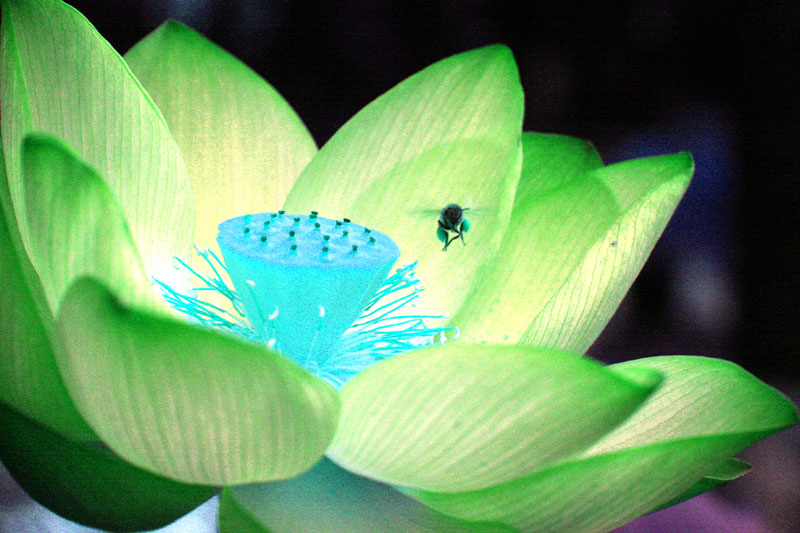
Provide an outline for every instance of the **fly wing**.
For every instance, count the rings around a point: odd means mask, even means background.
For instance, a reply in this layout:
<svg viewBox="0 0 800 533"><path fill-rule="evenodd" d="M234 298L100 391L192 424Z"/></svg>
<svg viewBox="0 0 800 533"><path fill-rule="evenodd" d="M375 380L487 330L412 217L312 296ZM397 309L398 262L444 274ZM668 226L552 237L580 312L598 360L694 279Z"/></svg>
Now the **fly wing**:
<svg viewBox="0 0 800 533"><path fill-rule="evenodd" d="M410 215L418 217L429 217L433 216L438 217L441 213L442 209L416 209L408 212Z"/></svg>
<svg viewBox="0 0 800 533"><path fill-rule="evenodd" d="M412 216L428 218L431 217L439 217L442 213L442 208L437 209L416 209L406 212ZM485 215L489 212L488 208L480 206L474 207L466 207L462 208L465 217L480 217Z"/></svg>
<svg viewBox="0 0 800 533"><path fill-rule="evenodd" d="M488 208L480 206L474 207L467 207L463 208L465 218L466 217L480 217L485 215L489 212Z"/></svg>

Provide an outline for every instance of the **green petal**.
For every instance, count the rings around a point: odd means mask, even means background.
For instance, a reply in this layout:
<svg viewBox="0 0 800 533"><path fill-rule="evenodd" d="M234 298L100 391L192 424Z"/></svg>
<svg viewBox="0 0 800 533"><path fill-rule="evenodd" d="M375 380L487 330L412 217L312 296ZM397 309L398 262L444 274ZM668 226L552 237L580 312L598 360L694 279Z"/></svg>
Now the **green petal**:
<svg viewBox="0 0 800 533"><path fill-rule="evenodd" d="M129 304L152 309L164 309L144 271L120 207L115 197L103 180L68 147L52 136L33 133L24 139L22 161L31 255L39 273L50 308L56 313L61 299L72 281L83 275L93 275L107 284Z"/></svg>
<svg viewBox="0 0 800 533"><path fill-rule="evenodd" d="M452 518L432 510L407 497L387 485L358 476L342 469L326 458L303 476L286 481L224 489L219 508L219 523L221 533L233 532L302 531L307 533L337 531L345 531L353 533L378 531L395 532L418 531L422 532L467 531L515 531L510 528L497 524L468 522Z"/></svg>
<svg viewBox="0 0 800 533"><path fill-rule="evenodd" d="M694 170L694 164L689 153L680 153L672 155L643 158L608 166L591 173L594 177L601 179L614 195L622 214L601 240L596 243L528 327L521 341L526 344L556 346L584 353L606 326L643 266L671 217L687 188Z"/></svg>
<svg viewBox="0 0 800 533"><path fill-rule="evenodd" d="M169 524L210 498L218 490L213 487L184 485L143 471L121 460L94 443L77 443L66 439L23 416L0 402L0 424L4 428L0 435L0 456L4 465L26 492L43 505L63 517L87 526L115 531L135 531L155 529Z"/></svg>
<svg viewBox="0 0 800 533"><path fill-rule="evenodd" d="M438 493L404 489L408 495L441 512L467 520L493 520L527 531L610 531L652 510L656 505L685 490L702 477L705 469L716 466L719 456L733 453L738 446L724 439L707 437L686 441L666 442L568 462L538 471L526 477L477 491L458 493Z"/></svg>
<svg viewBox="0 0 800 533"><path fill-rule="evenodd" d="M566 270L583 257L591 246L608 228L620 214L616 202L603 183L586 175L589 171L603 166L600 156L588 141L562 135L527 132L522 135L524 160L515 198L512 222L504 238L500 253L459 312L450 322L460 327L462 339L469 340L513 344L519 341L536 311L541 308L563 280Z"/></svg>
<svg viewBox="0 0 800 533"><path fill-rule="evenodd" d="M307 129L286 101L266 82L246 65L193 30L176 22L168 21L135 45L124 57L134 73L159 106L184 155L190 173L197 212L195 242L202 246L215 245L218 223L241 214L279 210L297 177L316 152L316 146Z"/></svg>
<svg viewBox="0 0 800 533"><path fill-rule="evenodd" d="M37 275L26 254L19 234L7 185L4 162L0 156L0 246L0 317L4 332L0 337L0 399L32 419L74 440L90 440L96 437L78 413L64 386L57 367L54 351L61 348L59 339Z"/></svg>
<svg viewBox="0 0 800 533"><path fill-rule="evenodd" d="M327 455L347 469L383 482L440 491L466 490L480 488L513 479L584 449L629 416L661 381L657 372L623 375L609 370L588 359L550 350L519 347L500 347L455 343L411 352L380 362L349 381L341 390L342 410L339 426Z"/></svg>
<svg viewBox="0 0 800 533"><path fill-rule="evenodd" d="M732 476L730 458L753 442L794 424L798 418L794 406L782 395L732 363L715 359L676 356L644 359L611 366L619 370L657 370L665 375L664 383L637 412L590 449L579 456L513 481L478 491L447 494L409 490L405 492L442 512L468 520L495 520L526 530L610 530L696 489L706 476Z"/></svg>
<svg viewBox="0 0 800 533"><path fill-rule="evenodd" d="M662 356L634 360L610 366L618 370L643 369L659 371L667 377L664 385L635 414L593 446L591 453L597 454L616 449L680 438L727 434L748 434L753 436L748 444L795 424L798 416L794 405L775 389L767 385L734 363L725 360L705 357Z"/></svg>
<svg viewBox="0 0 800 533"><path fill-rule="evenodd" d="M329 217L347 217L388 234L401 248L400 263L418 260L418 274L428 289L416 308L423 315L455 311L476 279L481 265L490 260L509 221L521 160L520 134L523 106L523 98L515 63L508 48L495 45L460 54L443 60L408 78L364 108L335 134L303 172L288 197L284 208L291 212L306 212L314 208ZM445 254L437 235L438 210L450 203L484 211L474 219L465 244L453 243Z"/></svg>
<svg viewBox="0 0 800 533"><path fill-rule="evenodd" d="M29 132L38 131L53 134L75 148L81 158L108 180L108 185L119 201L148 274L167 280L175 276L172 261L173 255L186 256L193 234L194 210L186 166L163 117L120 57L81 14L58 0L4 0L2 15L2 71L2 141L8 168L10 189L26 248L29 243L20 154L22 140Z"/></svg>
<svg viewBox="0 0 800 533"><path fill-rule="evenodd" d="M586 256L593 244L602 238L617 218L618 211L614 198L599 180L589 178L570 182L547 195L516 207L513 214L513 222L506 233L499 254L480 282L475 284L467 302L450 322L459 326L465 342L518 343L524 336L533 321L537 320L552 298L557 295L572 271ZM565 330L569 325L561 325Z"/></svg>
<svg viewBox="0 0 800 533"><path fill-rule="evenodd" d="M556 181L562 184L541 194L531 194L515 208L510 226L493 267L476 287L465 305L452 321L461 328L466 340L482 340L498 343L519 343L585 352L608 322L646 260L688 185L693 169L691 158L687 153L634 160L596 169L580 178L565 181L557 176Z"/></svg>
<svg viewBox="0 0 800 533"><path fill-rule="evenodd" d="M748 463L735 459L731 459L718 466L708 473L706 473L702 479L680 494L669 501L660 505L651 512L655 512L682 502L709 491L738 478L750 471L753 467Z"/></svg>
<svg viewBox="0 0 800 533"><path fill-rule="evenodd" d="M600 156L590 142L580 139L563 135L531 132L523 132L522 137L523 155L523 166L515 197L515 207L530 202L533 198L541 197L576 179L580 178L590 170L604 166Z"/></svg>
<svg viewBox="0 0 800 533"><path fill-rule="evenodd" d="M80 411L102 440L118 455L137 466L183 482L222 485L290 478L307 470L320 459L335 431L338 411L338 396L330 386L274 353L230 336L122 306L104 286L90 278L82 278L72 285L62 303L59 321L69 350L58 363L68 389Z"/></svg>

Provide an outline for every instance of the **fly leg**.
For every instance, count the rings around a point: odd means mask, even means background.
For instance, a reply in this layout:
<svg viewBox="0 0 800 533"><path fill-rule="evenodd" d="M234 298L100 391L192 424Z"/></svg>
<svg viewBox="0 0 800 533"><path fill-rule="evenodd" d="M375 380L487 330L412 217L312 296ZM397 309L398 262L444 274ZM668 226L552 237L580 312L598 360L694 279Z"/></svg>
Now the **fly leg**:
<svg viewBox="0 0 800 533"><path fill-rule="evenodd" d="M440 241L444 243L444 247L443 247L442 251L446 251L451 241L449 233L446 227L439 220L439 226L437 230L437 236Z"/></svg>
<svg viewBox="0 0 800 533"><path fill-rule="evenodd" d="M463 234L459 232L454 232L454 235L448 239L442 251L446 251L450 244L454 241L460 237L463 243Z"/></svg>
<svg viewBox="0 0 800 533"><path fill-rule="evenodd" d="M459 226L457 232L461 239L462 240L462 244L465 245L464 233L466 233L470 228L470 223L468 219L464 218Z"/></svg>

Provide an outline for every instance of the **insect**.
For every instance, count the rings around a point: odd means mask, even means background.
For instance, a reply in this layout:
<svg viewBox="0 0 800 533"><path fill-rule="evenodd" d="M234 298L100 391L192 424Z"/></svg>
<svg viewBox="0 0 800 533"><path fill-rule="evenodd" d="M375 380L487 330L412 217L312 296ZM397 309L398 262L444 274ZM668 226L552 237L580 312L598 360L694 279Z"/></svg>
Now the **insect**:
<svg viewBox="0 0 800 533"><path fill-rule="evenodd" d="M464 212L470 208L461 208L458 204L450 203L440 210L433 211L431 210L425 212L429 214L439 214L438 220L437 235L440 241L444 243L443 251L447 251L450 244L459 237L465 245L464 234L470 229L470 223L468 219L464 218Z"/></svg>
<svg viewBox="0 0 800 533"><path fill-rule="evenodd" d="M470 208L462 208L457 204L452 203L445 206L440 212L438 221L437 236L440 241L444 243L443 251L447 251L450 244L459 237L465 246L464 234L470 230L470 221L464 217L464 212ZM452 236L449 235L452 231Z"/></svg>
<svg viewBox="0 0 800 533"><path fill-rule="evenodd" d="M437 238L444 243L443 251L447 251L448 247L455 240L460 238L465 246L464 234L468 232L470 228L470 221L464 217L466 211L470 211L474 216L484 212L484 208L463 208L453 202L440 209L427 209L412 211L413 214L427 216L438 215Z"/></svg>

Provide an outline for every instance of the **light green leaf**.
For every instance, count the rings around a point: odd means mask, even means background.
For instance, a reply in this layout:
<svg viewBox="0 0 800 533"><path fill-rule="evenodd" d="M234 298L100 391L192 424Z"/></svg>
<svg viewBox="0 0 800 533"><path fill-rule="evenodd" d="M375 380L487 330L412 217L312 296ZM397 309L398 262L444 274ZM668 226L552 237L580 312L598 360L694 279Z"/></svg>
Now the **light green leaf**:
<svg viewBox="0 0 800 533"><path fill-rule="evenodd" d="M447 58L415 74L365 107L335 134L303 172L288 197L284 208L291 212L306 212L313 209L329 217L347 217L388 234L401 247L400 263L419 260L418 275L428 289L416 306L422 315L456 311L470 286L477 282L480 266L492 259L509 220L521 163L520 133L523 107L523 98L515 62L507 47L494 45ZM438 210L450 203L484 211L466 236L466 246L454 242L445 254L437 237Z"/></svg>
<svg viewBox="0 0 800 533"><path fill-rule="evenodd" d="M32 419L74 440L90 440L97 438L78 413L61 380L54 355L54 350L60 349L60 341L38 277L26 254L19 234L7 185L4 162L0 156L0 280L0 322L3 326L3 332L0 336L0 399Z"/></svg>
<svg viewBox="0 0 800 533"><path fill-rule="evenodd" d="M220 532L227 533L282 531L302 531L306 533L341 531L353 533L381 531L388 532L504 531L516 531L498 524L467 522L443 515L424 506L387 485L358 476L340 468L334 462L324 459L309 472L292 480L264 484L243 486L224 490L220 503L219 516Z"/></svg>
<svg viewBox="0 0 800 533"><path fill-rule="evenodd" d="M186 256L193 236L194 208L185 164L161 114L120 57L80 13L58 0L3 0L0 55L2 84L2 137L11 194L26 247L30 245L20 157L22 140L29 132L40 131L54 135L73 147L82 159L108 180L108 186L119 200L147 273L167 281L174 277L173 256Z"/></svg>
<svg viewBox="0 0 800 533"><path fill-rule="evenodd" d="M582 178L588 171L603 166L603 162L593 145L588 141L564 135L530 132L524 132L522 136L523 156L523 166L515 197L515 207L530 202L533 198L541 197L575 179Z"/></svg>
<svg viewBox="0 0 800 533"><path fill-rule="evenodd" d="M210 498L218 489L211 487L180 484L141 470L116 457L98 443L77 443L64 438L0 403L0 459L18 483L38 502L65 518L87 526L114 531L137 531L154 529L169 524Z"/></svg>
<svg viewBox="0 0 800 533"><path fill-rule="evenodd" d="M562 185L541 195L532 194L514 209L513 220L496 259L452 323L460 326L467 340L546 346L584 352L604 328L640 270L687 187L694 167L688 153L635 160L595 169L583 177L564 182L556 178Z"/></svg>
<svg viewBox="0 0 800 533"><path fill-rule="evenodd" d="M216 246L217 225L226 219L252 212L278 211L297 177L316 152L316 146L308 131L289 105L272 87L246 65L193 30L169 20L135 45L124 57L131 69L159 106L186 160L190 173L197 212L195 243L204 246Z"/></svg>
<svg viewBox="0 0 800 533"><path fill-rule="evenodd" d="M796 423L797 413L793 405L779 393L732 363L716 359L672 356L643 359L611 366L620 371L656 370L664 374L665 381L637 412L593 446L579 455L516 480L477 491L447 494L403 489L406 493L442 512L468 520L496 520L524 530L544 530L595 531L612 529L694 490L709 475L737 475L731 469L730 458L755 441Z"/></svg>
<svg viewBox="0 0 800 533"><path fill-rule="evenodd" d="M107 284L130 305L166 312L164 304L156 295L151 282L144 271L120 207L116 199L103 180L68 147L52 136L41 134L31 134L24 139L22 161L31 255L39 273L50 308L56 315L59 303L70 284L81 275L93 275Z"/></svg>
<svg viewBox="0 0 800 533"><path fill-rule="evenodd" d="M478 489L513 479L586 448L632 413L661 381L658 373L648 371L623 377L586 358L551 350L522 347L467 345L460 342L411 352L377 363L348 382L341 390L342 417L327 455L348 470L384 482L439 491Z"/></svg>
<svg viewBox="0 0 800 533"><path fill-rule="evenodd" d="M122 306L104 286L90 278L83 278L73 284L61 304L59 323L69 351L58 362L64 380L82 415L112 451L133 464L172 479L190 483L224 485L289 478L304 472L320 459L335 431L339 404L335 391L326 383L295 366L283 357L237 338Z"/></svg>

